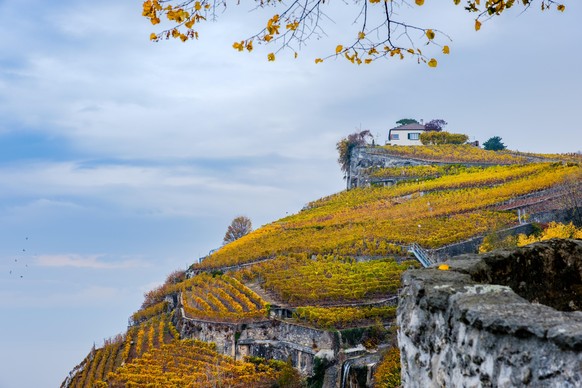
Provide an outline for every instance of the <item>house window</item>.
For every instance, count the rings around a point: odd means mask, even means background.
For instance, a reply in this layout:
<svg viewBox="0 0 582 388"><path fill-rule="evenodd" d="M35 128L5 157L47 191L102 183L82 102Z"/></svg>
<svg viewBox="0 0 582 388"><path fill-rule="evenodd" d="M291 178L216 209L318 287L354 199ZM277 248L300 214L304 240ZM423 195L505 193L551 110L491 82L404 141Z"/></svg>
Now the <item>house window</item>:
<svg viewBox="0 0 582 388"><path fill-rule="evenodd" d="M390 140L399 140L399 134L391 134L390 136Z"/></svg>
<svg viewBox="0 0 582 388"><path fill-rule="evenodd" d="M419 140L419 137L420 133L409 133L408 135L408 139L411 140Z"/></svg>

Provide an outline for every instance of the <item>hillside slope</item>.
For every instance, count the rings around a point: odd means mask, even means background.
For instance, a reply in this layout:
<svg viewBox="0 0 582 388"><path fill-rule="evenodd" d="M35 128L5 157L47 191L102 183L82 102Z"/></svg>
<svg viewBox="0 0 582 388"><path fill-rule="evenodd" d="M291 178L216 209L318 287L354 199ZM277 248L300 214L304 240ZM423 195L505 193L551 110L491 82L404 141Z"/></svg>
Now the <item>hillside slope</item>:
<svg viewBox="0 0 582 388"><path fill-rule="evenodd" d="M403 170L411 179L390 187L370 187L341 192L309 203L302 211L264 226L218 250L188 270L188 276L171 276L163 286L148 293L142 308L132 316L133 325L126 334L90 353L62 385L66 387L144 385L164 382L162 375L170 363L184 362L184 373L171 377L178 381L210 385L226 376L233 382L247 382L252 386L275 385L296 377L285 365L243 357L259 355L288 360L293 366L314 378L323 379L322 370L317 369L316 359L341 367L336 360L355 356L351 349L363 345L371 349L389 345L392 337L386 330L393 322L401 272L412 266L418 266L408 252L408 246L414 242L425 248L436 248L517 225L520 221L516 209L529 211L535 202L536 211L568 208L567 195L580 187L582 168L578 163L547 162L471 168L439 169L435 175L422 166ZM188 342L189 338L211 339L218 344L214 347ZM188 352L191 346L201 346L205 351ZM208 354L201 359L199 353Z"/></svg>

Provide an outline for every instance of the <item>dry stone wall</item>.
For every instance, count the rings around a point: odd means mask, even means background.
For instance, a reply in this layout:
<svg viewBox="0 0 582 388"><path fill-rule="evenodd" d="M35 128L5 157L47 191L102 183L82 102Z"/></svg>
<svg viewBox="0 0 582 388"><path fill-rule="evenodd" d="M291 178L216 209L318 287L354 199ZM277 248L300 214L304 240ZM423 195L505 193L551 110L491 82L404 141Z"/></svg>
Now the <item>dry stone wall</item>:
<svg viewBox="0 0 582 388"><path fill-rule="evenodd" d="M484 255L465 255L448 261L450 270L426 269L409 271L404 274L397 319L399 327L398 339L401 352L403 386L411 387L578 387L582 386L582 312L576 311L582 303L582 241L570 240L554 240L536 244L511 252L503 251ZM540 302L547 303L566 311L557 310Z"/></svg>
<svg viewBox="0 0 582 388"><path fill-rule="evenodd" d="M180 308L175 324L183 338L195 338L203 341L216 343L218 352L229 355L237 359L241 359L245 356L255 356L286 361L290 360L293 366L305 375L312 375L315 358L326 359L331 362L335 359L339 350L338 338L331 332L317 329L273 319L263 321L246 323L222 323L186 318Z"/></svg>

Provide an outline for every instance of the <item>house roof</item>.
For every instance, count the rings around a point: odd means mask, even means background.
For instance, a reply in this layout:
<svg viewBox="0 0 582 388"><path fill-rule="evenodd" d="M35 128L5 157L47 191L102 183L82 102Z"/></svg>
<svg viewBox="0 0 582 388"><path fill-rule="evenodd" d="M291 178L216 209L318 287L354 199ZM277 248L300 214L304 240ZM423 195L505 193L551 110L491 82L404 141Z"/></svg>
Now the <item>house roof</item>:
<svg viewBox="0 0 582 388"><path fill-rule="evenodd" d="M401 125L397 127L391 129L391 131L402 130L422 130L422 131L426 130L425 125L417 123L410 123L412 124Z"/></svg>

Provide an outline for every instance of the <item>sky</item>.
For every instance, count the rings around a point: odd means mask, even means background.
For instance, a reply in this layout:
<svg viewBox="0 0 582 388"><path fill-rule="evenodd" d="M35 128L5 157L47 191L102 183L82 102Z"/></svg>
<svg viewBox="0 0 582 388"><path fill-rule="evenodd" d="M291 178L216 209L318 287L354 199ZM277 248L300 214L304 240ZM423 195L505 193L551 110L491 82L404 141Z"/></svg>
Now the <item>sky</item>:
<svg viewBox="0 0 582 388"><path fill-rule="evenodd" d="M566 12L513 11L474 32L472 17L452 4L402 8L402 17L443 30L451 37L451 56L438 55L439 66L435 69L409 61L382 60L359 67L340 59L314 65L314 60L355 36L353 8L330 4L327 37L309 42L294 60L291 53L278 53L275 63L265 60L270 48L258 47L252 54L233 51L232 43L256 33L273 11L253 11L253 3L232 6L216 20L201 27L199 41L151 43L148 35L156 30L141 15L141 2L87 1L0 0L0 209L0 388L59 386L70 370L84 359L92 345L126 330L128 317L140 307L144 292L162 283L169 272L185 268L221 244L226 228L234 216L247 215L257 227L298 211L308 202L344 189L334 143L350 133L368 128L381 144L399 118L446 119L448 131L464 133L481 142L498 135L510 149L535 152L576 152L582 149L580 52L582 3L566 2Z"/></svg>

